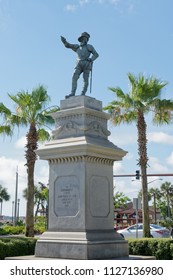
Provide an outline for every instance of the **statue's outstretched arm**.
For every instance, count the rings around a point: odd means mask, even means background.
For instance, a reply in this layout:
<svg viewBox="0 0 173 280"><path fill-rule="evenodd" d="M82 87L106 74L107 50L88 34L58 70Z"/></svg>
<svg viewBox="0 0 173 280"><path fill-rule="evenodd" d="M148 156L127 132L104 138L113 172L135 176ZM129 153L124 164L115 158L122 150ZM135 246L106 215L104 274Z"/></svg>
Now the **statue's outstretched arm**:
<svg viewBox="0 0 173 280"><path fill-rule="evenodd" d="M61 40L64 45L66 48L70 48L75 51L76 51L79 46L80 45L74 44L72 44L68 42L67 41L65 37L61 36Z"/></svg>

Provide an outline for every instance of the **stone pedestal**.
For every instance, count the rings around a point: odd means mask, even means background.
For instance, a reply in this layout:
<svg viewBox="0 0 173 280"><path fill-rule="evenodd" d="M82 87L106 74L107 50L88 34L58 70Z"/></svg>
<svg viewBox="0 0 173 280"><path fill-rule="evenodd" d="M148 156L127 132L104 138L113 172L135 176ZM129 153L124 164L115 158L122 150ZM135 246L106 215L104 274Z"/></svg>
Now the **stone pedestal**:
<svg viewBox="0 0 173 280"><path fill-rule="evenodd" d="M49 160L49 208L48 229L36 243L35 257L42 257L76 259L107 259L119 257L128 256L128 243L118 234L113 230L113 163L122 159L126 152L116 146L107 139L110 133L107 129L107 121L110 116L102 111L102 103L94 98L83 96L75 96L61 102L59 112L53 114L56 125L53 134L55 139L47 143L41 148L37 152L41 160Z"/></svg>

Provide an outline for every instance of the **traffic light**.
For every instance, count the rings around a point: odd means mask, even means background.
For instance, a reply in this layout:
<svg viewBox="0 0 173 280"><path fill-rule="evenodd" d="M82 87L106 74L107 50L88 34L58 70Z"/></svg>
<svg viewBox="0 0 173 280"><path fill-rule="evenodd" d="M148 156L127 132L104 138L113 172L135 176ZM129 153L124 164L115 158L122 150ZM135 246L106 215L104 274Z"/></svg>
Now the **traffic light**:
<svg viewBox="0 0 173 280"><path fill-rule="evenodd" d="M136 170L136 179L139 180L140 178L140 171L138 170Z"/></svg>

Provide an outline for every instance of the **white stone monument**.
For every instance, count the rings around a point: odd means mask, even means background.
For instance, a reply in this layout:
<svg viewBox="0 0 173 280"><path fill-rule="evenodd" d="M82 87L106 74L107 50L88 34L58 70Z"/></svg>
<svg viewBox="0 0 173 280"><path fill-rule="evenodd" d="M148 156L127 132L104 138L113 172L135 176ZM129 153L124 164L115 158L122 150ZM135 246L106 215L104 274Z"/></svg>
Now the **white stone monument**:
<svg viewBox="0 0 173 280"><path fill-rule="evenodd" d="M42 147L38 149L37 153L41 159L49 161L49 206L48 229L36 243L35 257L39 257L69 259L108 259L128 256L128 242L121 237L114 229L113 204L113 165L114 161L120 161L127 153L116 146L107 139L110 133L107 129L107 122L110 116L106 113L102 112L102 102L87 96L76 96L61 101L59 112L53 114L56 125L54 132L53 130L54 139L47 143Z"/></svg>

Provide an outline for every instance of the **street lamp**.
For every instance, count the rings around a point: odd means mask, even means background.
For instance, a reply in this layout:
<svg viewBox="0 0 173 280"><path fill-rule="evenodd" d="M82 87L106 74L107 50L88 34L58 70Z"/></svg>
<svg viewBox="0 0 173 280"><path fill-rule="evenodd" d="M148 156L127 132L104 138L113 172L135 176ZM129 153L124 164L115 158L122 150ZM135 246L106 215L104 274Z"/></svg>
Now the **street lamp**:
<svg viewBox="0 0 173 280"><path fill-rule="evenodd" d="M12 223L13 225L14 217L14 201L12 201Z"/></svg>
<svg viewBox="0 0 173 280"><path fill-rule="evenodd" d="M164 179L158 178L159 179L155 179L147 183L149 184L153 182L158 180L162 181Z"/></svg>
<svg viewBox="0 0 173 280"><path fill-rule="evenodd" d="M160 180L164 180L160 178L156 179L155 179L147 183L148 184L149 184L155 181ZM142 181L135 179L137 180L134 179L130 181L134 182L135 181L140 183Z"/></svg>

